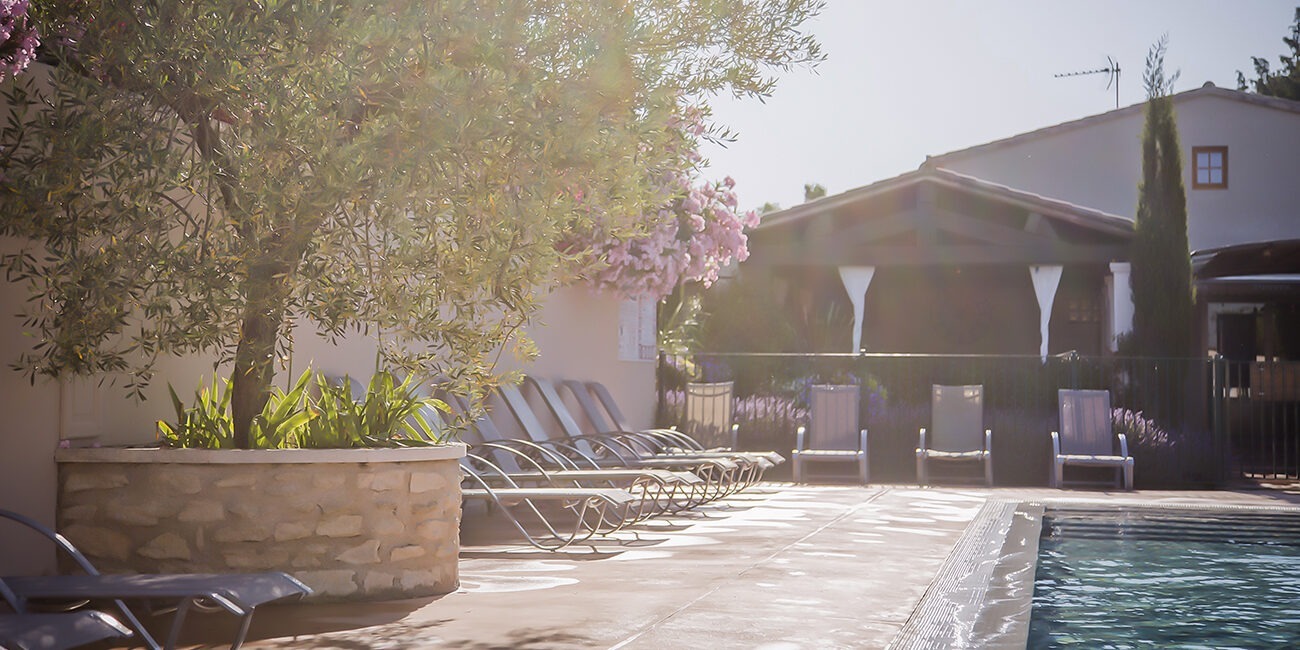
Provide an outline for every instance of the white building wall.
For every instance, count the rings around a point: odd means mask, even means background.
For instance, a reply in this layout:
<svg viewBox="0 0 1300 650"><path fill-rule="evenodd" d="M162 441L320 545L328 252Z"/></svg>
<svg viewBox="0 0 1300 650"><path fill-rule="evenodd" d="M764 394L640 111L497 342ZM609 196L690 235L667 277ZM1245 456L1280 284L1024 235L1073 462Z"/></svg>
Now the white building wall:
<svg viewBox="0 0 1300 650"><path fill-rule="evenodd" d="M54 525L57 471L53 456L61 438L82 437L77 444L136 445L156 442L156 421L175 419L168 391L169 382L187 404L200 382L212 385L215 357L161 358L144 402L129 398L121 383L101 383L95 378L63 381L39 380L33 387L23 375L4 366L0 371L0 508L18 511ZM530 332L542 354L530 364L503 354L499 370L518 369L552 379L601 379L612 391L630 420L639 427L651 426L654 408L654 362L618 360L619 299L578 288L562 288L550 295ZM375 367L377 344L373 338L354 333L334 345L305 328L298 330L290 369L278 371L277 383L285 385L310 365L320 371L367 380ZM0 362L8 366L34 341L23 334L20 320L11 317L26 298L26 287L0 282ZM0 530L7 551L0 555L0 574L53 568L53 549L34 537L8 537L9 530ZM230 368L219 367L216 374L224 381Z"/></svg>
<svg viewBox="0 0 1300 650"><path fill-rule="evenodd" d="M527 331L537 345L539 356L531 363L504 354L499 367L504 370L516 370L556 381L570 379L602 381L611 391L624 415L635 428L649 428L653 423L656 396L654 360L621 360L619 353L620 310L623 300L610 295L597 293L582 285L561 288L548 296L544 307ZM492 403L492 419L505 431L515 431L510 414L503 405ZM556 435L560 432L535 396L525 391L543 423ZM582 425L587 425L576 404L570 403L569 410Z"/></svg>
<svg viewBox="0 0 1300 650"><path fill-rule="evenodd" d="M1300 238L1300 154L1300 113L1223 97L1225 90L1205 89L1176 96L1175 107L1183 156L1184 183L1187 191L1189 219L1189 248L1195 250L1266 240ZM937 165L1005 185L1130 218L1135 217L1141 171L1141 134L1145 116L1140 109L1079 125L938 158ZM1193 189L1191 149L1195 146L1228 146L1230 184L1224 189Z"/></svg>
<svg viewBox="0 0 1300 650"><path fill-rule="evenodd" d="M25 288L0 279L0 306L7 307L0 315L0 407L0 509L13 510L35 517L46 524L53 524L56 494L56 479L53 458L58 439L60 391L57 382L40 378L33 386L25 376L8 368L21 352L31 346L32 340L22 334L21 321L12 315L26 298ZM0 554L0 575L22 573L33 569L46 570L54 567L54 553L52 547L42 539L23 533L20 527L0 520L0 540L4 540ZM18 250L12 240L0 239L0 254Z"/></svg>

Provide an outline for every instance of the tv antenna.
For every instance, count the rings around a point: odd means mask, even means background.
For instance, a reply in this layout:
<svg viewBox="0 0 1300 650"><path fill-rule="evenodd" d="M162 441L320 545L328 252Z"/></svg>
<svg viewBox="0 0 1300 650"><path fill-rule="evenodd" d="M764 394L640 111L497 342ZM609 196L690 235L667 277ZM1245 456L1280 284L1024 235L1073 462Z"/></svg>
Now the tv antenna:
<svg viewBox="0 0 1300 650"><path fill-rule="evenodd" d="M1107 55L1108 65L1102 68L1064 73L1054 75L1054 78L1060 78L1099 74L1108 74L1108 82L1106 88L1109 90L1113 84L1115 90L1116 104L1116 108L1119 109L1119 82L1121 70L1119 62Z"/></svg>

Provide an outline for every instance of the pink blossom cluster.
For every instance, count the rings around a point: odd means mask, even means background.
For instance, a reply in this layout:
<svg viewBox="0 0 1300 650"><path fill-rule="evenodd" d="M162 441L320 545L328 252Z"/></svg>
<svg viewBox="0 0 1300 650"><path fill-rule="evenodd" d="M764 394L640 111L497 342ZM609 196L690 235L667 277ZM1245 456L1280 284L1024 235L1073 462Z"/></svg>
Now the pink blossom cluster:
<svg viewBox="0 0 1300 650"><path fill-rule="evenodd" d="M596 287L630 298L645 297L659 299L669 295L681 281L702 281L707 287L716 281L721 270L733 261L744 261L748 256L746 229L759 224L756 212L738 213L734 179L727 177L724 181L693 186L683 173L673 181L684 184L683 190L666 206L649 217L648 234L630 239L611 239L596 245L593 252L605 259L606 265L592 279Z"/></svg>
<svg viewBox="0 0 1300 650"><path fill-rule="evenodd" d="M29 0L0 0L0 81L16 75L26 69L35 56L35 50L40 44L39 35L35 27L29 24L28 15Z"/></svg>
<svg viewBox="0 0 1300 650"><path fill-rule="evenodd" d="M704 163L698 149L698 141L707 134L707 108L686 105L667 127L681 136L673 151L679 166L655 180L665 202L661 208L643 217L644 235L633 238L617 238L598 233L583 241L567 242L565 247L585 249L589 255L604 262L589 278L597 289L612 292L623 297L660 299L668 295L683 281L701 281L707 286L716 281L722 269L734 261L742 261L748 257L746 229L759 223L755 212L739 213L734 179L696 185L691 174Z"/></svg>

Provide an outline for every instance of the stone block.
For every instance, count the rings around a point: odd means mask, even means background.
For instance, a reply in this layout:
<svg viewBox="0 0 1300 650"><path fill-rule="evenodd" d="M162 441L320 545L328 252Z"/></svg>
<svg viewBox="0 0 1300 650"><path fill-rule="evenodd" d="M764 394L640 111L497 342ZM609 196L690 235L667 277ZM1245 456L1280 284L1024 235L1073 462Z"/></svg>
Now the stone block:
<svg viewBox="0 0 1300 650"><path fill-rule="evenodd" d="M343 488L349 478L346 473L338 472L332 472L330 473L322 473L313 477L312 482L313 486L318 489L339 489Z"/></svg>
<svg viewBox="0 0 1300 650"><path fill-rule="evenodd" d="M258 542L267 540L272 538L268 523L251 522L242 524L237 524L220 527L214 530L212 534L212 540L221 543L244 542Z"/></svg>
<svg viewBox="0 0 1300 650"><path fill-rule="evenodd" d="M188 542L178 534L173 532L166 532L152 539L138 549L138 555L157 560L173 559L178 560L191 560L191 551Z"/></svg>
<svg viewBox="0 0 1300 650"><path fill-rule="evenodd" d="M63 486L65 492L75 492L87 490L103 490L124 487L130 484L125 473L115 472L97 472L79 471L68 475Z"/></svg>
<svg viewBox="0 0 1300 650"><path fill-rule="evenodd" d="M264 517L265 503L261 500L250 494L248 498L238 499L240 498L232 499L225 505L227 512L240 518L247 519L256 520Z"/></svg>
<svg viewBox="0 0 1300 650"><path fill-rule="evenodd" d="M335 557L340 562L352 565L373 565L379 563L379 552L380 541L372 539L344 551Z"/></svg>
<svg viewBox="0 0 1300 650"><path fill-rule="evenodd" d="M449 591L459 587L459 581L458 564L454 562L440 564L438 568L438 586Z"/></svg>
<svg viewBox="0 0 1300 650"><path fill-rule="evenodd" d="M224 563L228 568L240 571L256 571L277 570L287 564L289 552L285 550L275 549L269 549L259 546L254 548L248 548L243 551L230 551L223 554Z"/></svg>
<svg viewBox="0 0 1300 650"><path fill-rule="evenodd" d="M402 588L407 589L426 589L439 586L439 571L435 570L411 570L401 572L400 580Z"/></svg>
<svg viewBox="0 0 1300 650"><path fill-rule="evenodd" d="M222 503L215 501L191 501L185 505L177 516L180 521L194 523L205 523L225 520L225 509Z"/></svg>
<svg viewBox="0 0 1300 650"><path fill-rule="evenodd" d="M294 575L321 596L332 596L339 597L351 595L359 590L355 580L356 573L351 570L325 570L321 571L306 571L298 572Z"/></svg>
<svg viewBox="0 0 1300 650"><path fill-rule="evenodd" d="M413 472L410 481L410 492L413 494L420 494L430 492L439 492L446 491L451 487L449 482L441 473L434 471L423 471L421 472Z"/></svg>
<svg viewBox="0 0 1300 650"><path fill-rule="evenodd" d="M427 552L424 547L417 545L407 545L394 548L390 553L390 562L399 562L424 556Z"/></svg>
<svg viewBox="0 0 1300 650"><path fill-rule="evenodd" d="M312 528L307 524L296 522L284 522L276 525L274 533L274 537L275 541L280 542L302 539L311 536L313 532Z"/></svg>
<svg viewBox="0 0 1300 650"><path fill-rule="evenodd" d="M220 488L251 488L257 485L257 475L252 472L245 470L213 481L214 486Z"/></svg>
<svg viewBox="0 0 1300 650"><path fill-rule="evenodd" d="M275 482L268 485L263 485L263 493L268 496L283 497L291 497L299 495L311 495L314 491L310 477L295 473L279 477Z"/></svg>
<svg viewBox="0 0 1300 650"><path fill-rule="evenodd" d="M120 532L101 527L84 525L72 525L64 529L62 533L85 554L93 558L105 558L121 561L130 557L134 545L128 536Z"/></svg>
<svg viewBox="0 0 1300 650"><path fill-rule="evenodd" d="M176 472L160 472L155 477L157 490L168 493L190 495L197 494L202 491L202 482L198 476Z"/></svg>
<svg viewBox="0 0 1300 650"><path fill-rule="evenodd" d="M397 576L393 574L389 573L371 571L364 576L362 590L367 593L381 593L388 592L394 589L397 581Z"/></svg>
<svg viewBox="0 0 1300 650"><path fill-rule="evenodd" d="M360 476L359 487L378 492L396 490L404 488L407 482L407 472L402 470L387 470L383 471L376 471L370 474Z"/></svg>
<svg viewBox="0 0 1300 650"><path fill-rule="evenodd" d="M137 505L117 504L110 502L105 509L107 520L131 526L144 527L155 526L160 522L159 517L152 513L148 508Z"/></svg>
<svg viewBox="0 0 1300 650"><path fill-rule="evenodd" d="M290 562L293 567L298 568L314 568L322 566L329 550L325 545L319 544L309 544L299 548Z"/></svg>
<svg viewBox="0 0 1300 650"><path fill-rule="evenodd" d="M433 520L421 523L417 528L417 535L422 539L437 542L445 541L457 533L456 527L446 521Z"/></svg>
<svg viewBox="0 0 1300 650"><path fill-rule="evenodd" d="M398 535L402 533L406 530L406 525L391 511L386 511L377 514L372 520L370 528L373 534L383 537L390 537Z"/></svg>
<svg viewBox="0 0 1300 650"><path fill-rule="evenodd" d="M93 520L97 517L99 506L94 503L89 503L75 506L61 508L59 513L62 518L68 521Z"/></svg>
<svg viewBox="0 0 1300 650"><path fill-rule="evenodd" d="M323 536L336 538L358 536L363 531L363 518L359 515L342 515L321 521L316 528L316 533Z"/></svg>

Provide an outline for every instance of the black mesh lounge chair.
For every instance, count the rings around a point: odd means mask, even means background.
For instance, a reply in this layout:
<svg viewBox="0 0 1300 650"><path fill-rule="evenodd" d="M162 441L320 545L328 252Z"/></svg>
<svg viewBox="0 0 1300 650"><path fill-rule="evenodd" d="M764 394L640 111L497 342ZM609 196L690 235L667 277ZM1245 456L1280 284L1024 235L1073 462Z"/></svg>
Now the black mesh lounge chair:
<svg viewBox="0 0 1300 650"><path fill-rule="evenodd" d="M519 485L559 487L608 487L624 489L638 496L648 507L647 516L694 505L692 498L697 486L703 486L703 480L689 472L649 468L603 468L592 462L581 462L533 442L505 438L485 414L461 432L461 441L470 445L471 454L486 458ZM457 411L464 413L469 410L463 397L446 394L443 399ZM434 414L426 420L441 420L440 416Z"/></svg>
<svg viewBox="0 0 1300 650"><path fill-rule="evenodd" d="M1124 489L1133 490L1134 458L1129 454L1126 435L1114 432L1109 392L1105 390L1070 390L1062 389L1058 391L1060 424L1060 432L1052 431L1053 466L1050 478L1052 487L1064 487L1064 465L1115 467L1121 477Z"/></svg>
<svg viewBox="0 0 1300 650"><path fill-rule="evenodd" d="M931 429L919 429L919 441L916 449L918 482L923 486L929 483L929 461L958 462L982 462L986 486L992 486L993 482L991 444L992 432L983 426L983 385L946 386L932 385L932 400Z"/></svg>
<svg viewBox="0 0 1300 650"><path fill-rule="evenodd" d="M733 492L741 486L735 481L741 466L731 460L717 457L699 458L684 456L658 456L646 449L638 449L633 441L605 436L551 438L518 387L504 384L497 387L496 392L530 441L563 453L569 453L586 462L591 462L601 467L648 468L691 471L705 481L705 499L712 500Z"/></svg>
<svg viewBox="0 0 1300 650"><path fill-rule="evenodd" d="M810 388L810 422L808 427L800 426L796 432L796 447L792 451L793 477L796 484L807 479L807 463L831 461L838 463L855 462L857 466L857 476L864 485L869 479L868 433L866 428L858 429L860 388L855 385L815 385Z"/></svg>
<svg viewBox="0 0 1300 650"><path fill-rule="evenodd" d="M550 380L529 376L525 381L542 399L548 410L570 439L578 440L588 438L620 441L653 457L721 458L736 463L741 469L740 482L743 487L760 480L762 472L776 464L762 453L751 453L717 449L689 449L667 443L652 432L587 432L582 430ZM730 411L729 400L726 409Z"/></svg>
<svg viewBox="0 0 1300 650"><path fill-rule="evenodd" d="M585 382L578 380L565 380L559 385L569 392L594 430L602 431L633 433L643 433L656 437L666 444L683 448L703 449L698 442L676 429L659 429L639 430L632 427L605 386L599 382Z"/></svg>
<svg viewBox="0 0 1300 650"><path fill-rule="evenodd" d="M605 536L616 532L634 520L639 510L639 499L627 491L611 488L586 488L520 487L484 458L468 456L462 463L462 499L486 502L507 518L514 528L534 547L546 550L558 550L575 543L583 542L597 535ZM543 513L545 504L557 505L567 512L570 521L564 524L551 521L558 518L556 512Z"/></svg>
<svg viewBox="0 0 1300 650"><path fill-rule="evenodd" d="M785 462L784 456L774 451L737 451L738 426L732 422L732 390L727 384L692 384L688 386L686 417L682 431L675 429L657 429L641 430L637 433L663 438L665 443L687 452L711 451L743 455L752 458L761 458L774 465ZM604 415L608 415L616 431L633 431L607 387L597 381L584 382L569 380L563 383L593 425L599 427L606 421ZM693 437L692 433L699 435L704 439Z"/></svg>
<svg viewBox="0 0 1300 650"><path fill-rule="evenodd" d="M87 610L61 613L14 613L0 614L0 647L9 650L65 650L101 641L131 637L130 630L111 617L98 611Z"/></svg>
<svg viewBox="0 0 1300 650"><path fill-rule="evenodd" d="M99 611L85 610L69 612L49 613L32 613L24 612L0 614L0 648L16 650L57 650L74 648L99 641L131 637L131 631L115 619ZM0 597L16 612L20 601L4 581L0 579Z"/></svg>
<svg viewBox="0 0 1300 650"><path fill-rule="evenodd" d="M267 602L290 598L299 598L312 592L307 586L285 573L275 572L248 574L100 574L84 555L66 538L29 517L6 510L0 510L0 517L26 526L50 540L73 560L84 574L45 576L7 576L2 579L13 595L12 607L19 613L26 613L30 604L37 601L112 601L124 621L145 645L151 649L175 647L187 613L191 609L221 609L239 618L239 624L231 646L232 650L239 648L245 639L255 608ZM166 646L159 646L127 605L127 601L146 603L164 602L175 606L175 613Z"/></svg>
<svg viewBox="0 0 1300 650"><path fill-rule="evenodd" d="M570 436L567 430L564 435L553 436L541 422L518 386L504 384L495 388L495 393L505 405L517 424L531 442L560 452L574 455L576 460L593 463L601 467L652 467L690 470L694 465L708 463L693 463L686 459L659 460L653 457L653 453L639 442L628 438L620 438L612 435ZM719 463L729 469L736 469L736 464L723 461Z"/></svg>

